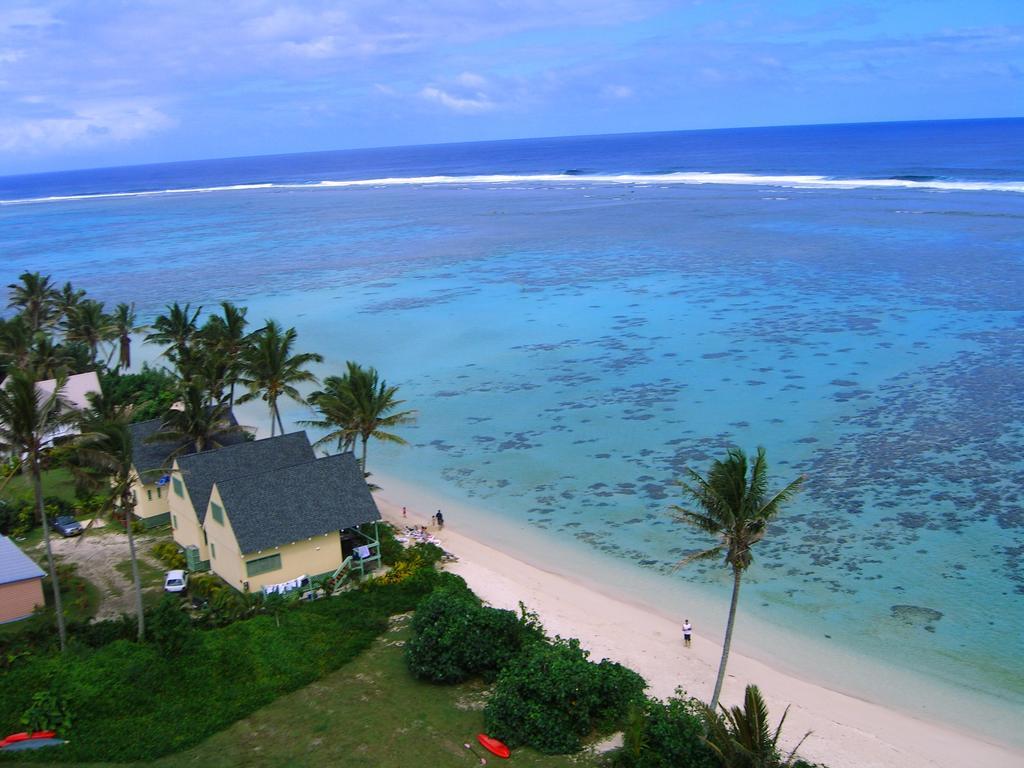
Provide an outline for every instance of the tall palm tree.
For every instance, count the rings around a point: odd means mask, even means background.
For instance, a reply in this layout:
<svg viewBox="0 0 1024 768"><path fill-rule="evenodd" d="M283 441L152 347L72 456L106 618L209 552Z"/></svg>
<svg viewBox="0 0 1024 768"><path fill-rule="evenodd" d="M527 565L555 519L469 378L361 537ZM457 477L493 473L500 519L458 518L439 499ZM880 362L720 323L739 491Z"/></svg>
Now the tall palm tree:
<svg viewBox="0 0 1024 768"><path fill-rule="evenodd" d="M59 294L48 276L43 276L38 272L25 272L19 278L21 282L9 284L10 294L9 307L18 309L25 318L31 331L36 332L53 324L57 314L56 310Z"/></svg>
<svg viewBox="0 0 1024 768"><path fill-rule="evenodd" d="M115 330L111 317L104 312L104 303L89 298L81 301L70 310L65 322L65 339L70 342L79 342L88 346L91 363L95 366L98 350L100 344L114 338Z"/></svg>
<svg viewBox="0 0 1024 768"><path fill-rule="evenodd" d="M325 419L310 425L336 429L319 441L318 445L338 440L339 447L352 446L358 436L362 448L361 469L366 472L368 442L371 438L402 445L408 444L405 439L387 430L397 426L414 423L415 411L397 411L405 401L396 398L398 387L386 385L374 367L364 368L349 360L344 377L332 377L327 388L311 396L311 401Z"/></svg>
<svg viewBox="0 0 1024 768"><path fill-rule="evenodd" d="M111 317L111 323L113 327L113 332L118 342L118 370L125 372L131 367L131 335L142 331L144 327L137 325L137 316L134 304L119 303Z"/></svg>
<svg viewBox="0 0 1024 768"><path fill-rule="evenodd" d="M218 380L228 387L228 406L233 408L235 400L235 388L242 371L242 355L255 334L246 334L248 323L246 318L247 310L228 301L221 302L222 315L211 315L201 330L206 355L212 362L207 364L207 369L215 369L219 375Z"/></svg>
<svg viewBox="0 0 1024 768"><path fill-rule="evenodd" d="M37 378L41 380L54 379L61 373L66 373L71 360L66 349L61 345L55 342L52 337L44 334L37 334L35 342L29 351L29 358L24 368L34 371Z"/></svg>
<svg viewBox="0 0 1024 768"><path fill-rule="evenodd" d="M33 486L37 514L42 524L48 568L51 581L61 651L66 650L66 632L59 585L51 547L49 525L44 504L41 476L41 462L48 436L73 420L62 397L62 391L66 382L64 376L58 379L54 390L49 396L37 390L35 378L28 372L15 370L0 388L0 439L15 455L22 457L22 472L27 467Z"/></svg>
<svg viewBox="0 0 1024 768"><path fill-rule="evenodd" d="M179 372L186 378L191 372L191 347L198 329L197 320L202 310L201 306L193 312L189 303L183 307L177 302L167 306L167 313L157 316L152 325L152 331L144 340L167 346L163 353L167 357L179 368Z"/></svg>
<svg viewBox="0 0 1024 768"><path fill-rule="evenodd" d="M24 315L17 315L7 320L0 319L0 359L7 365L23 368L27 367L35 337L34 333Z"/></svg>
<svg viewBox="0 0 1024 768"><path fill-rule="evenodd" d="M204 380L198 377L183 383L178 393L179 403L167 413L158 432L150 439L156 442L182 442L181 446L171 454L172 456L193 451L198 453L223 446L222 438L227 435L236 434L242 431L241 427L233 423L227 403L222 400L210 403L208 399L208 388Z"/></svg>
<svg viewBox="0 0 1024 768"><path fill-rule="evenodd" d="M316 448L337 441L337 448L339 452L353 451L358 434L354 412L354 404L348 376L331 376L323 379L323 388L310 394L308 401L322 418L300 422L303 426L309 426L328 432L314 444Z"/></svg>
<svg viewBox="0 0 1024 768"><path fill-rule="evenodd" d="M279 399L283 396L301 404L306 402L294 385L309 382L317 382L316 377L305 368L311 363L323 361L322 355L314 353L292 353L297 334L293 327L284 332L279 324L269 319L264 328L253 336L252 344L246 349L243 360L243 370L238 381L250 390L237 400L240 404L260 398L267 403L271 418L271 437L278 426L284 435L284 427L278 405Z"/></svg>
<svg viewBox="0 0 1024 768"><path fill-rule="evenodd" d="M138 639L141 643L145 636L145 620L141 584L132 522L136 500L131 487L138 478L133 467L133 448L130 428L131 418L129 408L114 407L101 396L90 398L91 406L82 423L83 432L76 440L76 460L78 465L102 473L105 479L102 483L109 491L109 505L114 507L124 521L127 534L138 624Z"/></svg>
<svg viewBox="0 0 1024 768"><path fill-rule="evenodd" d="M690 468L686 470L690 483L680 482L682 489L697 504L697 511L673 505L676 520L693 526L720 539L721 544L683 559L676 567L698 560L711 559L724 555L724 563L733 571L733 589L718 675L710 706L716 712L724 678L731 642L742 575L753 561L752 547L765 536L768 523L778 515L782 508L800 489L805 479L802 475L775 494L769 494L765 448L759 447L749 466L748 459L740 448L730 448L724 461L715 460L706 478Z"/></svg>
<svg viewBox="0 0 1024 768"><path fill-rule="evenodd" d="M66 282L57 293L55 301L55 307L57 311L58 319L66 319L73 308L85 297L86 293L84 290L75 289L70 282Z"/></svg>

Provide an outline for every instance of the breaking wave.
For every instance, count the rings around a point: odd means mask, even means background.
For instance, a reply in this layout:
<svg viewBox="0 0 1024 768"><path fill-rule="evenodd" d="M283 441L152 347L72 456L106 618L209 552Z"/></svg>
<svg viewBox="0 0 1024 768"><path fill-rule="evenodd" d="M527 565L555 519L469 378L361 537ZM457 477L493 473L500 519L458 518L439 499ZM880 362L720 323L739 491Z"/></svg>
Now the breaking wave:
<svg viewBox="0 0 1024 768"><path fill-rule="evenodd" d="M0 205L8 205L112 198L272 189L311 189L363 187L464 185L559 184L598 184L643 186L666 185L721 185L821 189L926 189L946 191L1006 192L1024 193L1024 181L981 181L951 180L925 176L910 176L875 179L839 178L811 175L764 175L740 173L682 172L654 174L583 174L574 169L560 174L504 174L452 176L448 175L341 180L326 180L302 183L271 182L142 191L110 192L4 200L0 200Z"/></svg>

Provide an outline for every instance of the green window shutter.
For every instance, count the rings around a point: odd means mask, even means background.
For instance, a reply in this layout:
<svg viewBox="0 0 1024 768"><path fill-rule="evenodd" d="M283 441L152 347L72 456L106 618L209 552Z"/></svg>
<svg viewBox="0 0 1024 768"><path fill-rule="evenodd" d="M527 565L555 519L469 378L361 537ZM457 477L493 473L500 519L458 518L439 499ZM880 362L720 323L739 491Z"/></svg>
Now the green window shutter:
<svg viewBox="0 0 1024 768"><path fill-rule="evenodd" d="M211 503L211 513L214 520L218 523L224 525L223 510L220 506L215 503Z"/></svg>
<svg viewBox="0 0 1024 768"><path fill-rule="evenodd" d="M162 498L162 491L161 487L158 486L156 490L157 490L157 499Z"/></svg>
<svg viewBox="0 0 1024 768"><path fill-rule="evenodd" d="M153 496L152 489L147 489L147 500L152 501Z"/></svg>
<svg viewBox="0 0 1024 768"><path fill-rule="evenodd" d="M176 515L172 515L172 528L177 528L177 524Z"/></svg>
<svg viewBox="0 0 1024 768"><path fill-rule="evenodd" d="M248 561L246 563L247 576L255 576L277 570L281 568L281 557L279 553L268 556Z"/></svg>
<svg viewBox="0 0 1024 768"><path fill-rule="evenodd" d="M183 489L183 485L180 479L175 476L172 481L174 492L180 497L184 497Z"/></svg>
<svg viewBox="0 0 1024 768"><path fill-rule="evenodd" d="M216 558L216 548L214 543L210 543L210 548L212 558Z"/></svg>

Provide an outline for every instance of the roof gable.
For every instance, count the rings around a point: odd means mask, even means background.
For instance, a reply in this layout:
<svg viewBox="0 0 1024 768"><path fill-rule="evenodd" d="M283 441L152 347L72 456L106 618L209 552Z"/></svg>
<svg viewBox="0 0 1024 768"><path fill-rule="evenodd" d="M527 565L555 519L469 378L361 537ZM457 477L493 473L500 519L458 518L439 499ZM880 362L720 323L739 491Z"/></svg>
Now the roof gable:
<svg viewBox="0 0 1024 768"><path fill-rule="evenodd" d="M44 571L6 536L0 535L0 584L6 584L45 576Z"/></svg>
<svg viewBox="0 0 1024 768"><path fill-rule="evenodd" d="M293 542L379 520L380 514L357 461L352 453L344 453L268 472L219 481L216 485L230 520L241 552L245 554L289 544Z"/></svg>
<svg viewBox="0 0 1024 768"><path fill-rule="evenodd" d="M204 522L211 492L215 483L241 476L270 472L281 468L313 461L316 457L305 432L298 432L256 441L248 441L216 450L177 457L177 467L181 473L200 524Z"/></svg>

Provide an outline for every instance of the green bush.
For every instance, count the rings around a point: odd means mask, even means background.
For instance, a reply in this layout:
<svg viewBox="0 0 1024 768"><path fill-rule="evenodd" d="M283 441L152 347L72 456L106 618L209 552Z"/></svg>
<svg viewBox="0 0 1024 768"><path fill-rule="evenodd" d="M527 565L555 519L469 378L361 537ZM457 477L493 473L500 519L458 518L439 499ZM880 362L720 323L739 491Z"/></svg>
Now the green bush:
<svg viewBox="0 0 1024 768"><path fill-rule="evenodd" d="M165 657L179 657L192 647L195 634L191 620L185 612L180 597L166 594L148 618L148 638Z"/></svg>
<svg viewBox="0 0 1024 768"><path fill-rule="evenodd" d="M177 544L172 541L162 541L153 545L151 551L152 555L170 570L186 568L186 559L183 553Z"/></svg>
<svg viewBox="0 0 1024 768"><path fill-rule="evenodd" d="M32 696L30 705L21 718L21 725L28 731L54 731L61 736L67 736L71 728L72 722L70 704L58 685L52 684L45 689L35 692Z"/></svg>
<svg viewBox="0 0 1024 768"><path fill-rule="evenodd" d="M680 690L677 696L669 699L665 702L649 699L632 710L624 735L624 746L616 755L616 765L622 768L676 768L681 765L690 768L717 768L718 762L704 740L704 728L697 701L685 697Z"/></svg>
<svg viewBox="0 0 1024 768"><path fill-rule="evenodd" d="M528 745L546 754L561 754L579 751L583 738L596 731L605 732L622 724L630 707L641 701L646 684L639 675L618 664L605 660L596 665L588 660L588 653L580 648L579 641L557 639L553 642L528 644L521 654L501 671L485 709L485 730L511 746Z"/></svg>
<svg viewBox="0 0 1024 768"><path fill-rule="evenodd" d="M486 607L464 586L435 590L419 604L412 622L412 636L406 646L406 660L411 673L418 678L438 683L457 683L478 675L491 680L503 666L520 651L524 643L536 636L513 612Z"/></svg>

